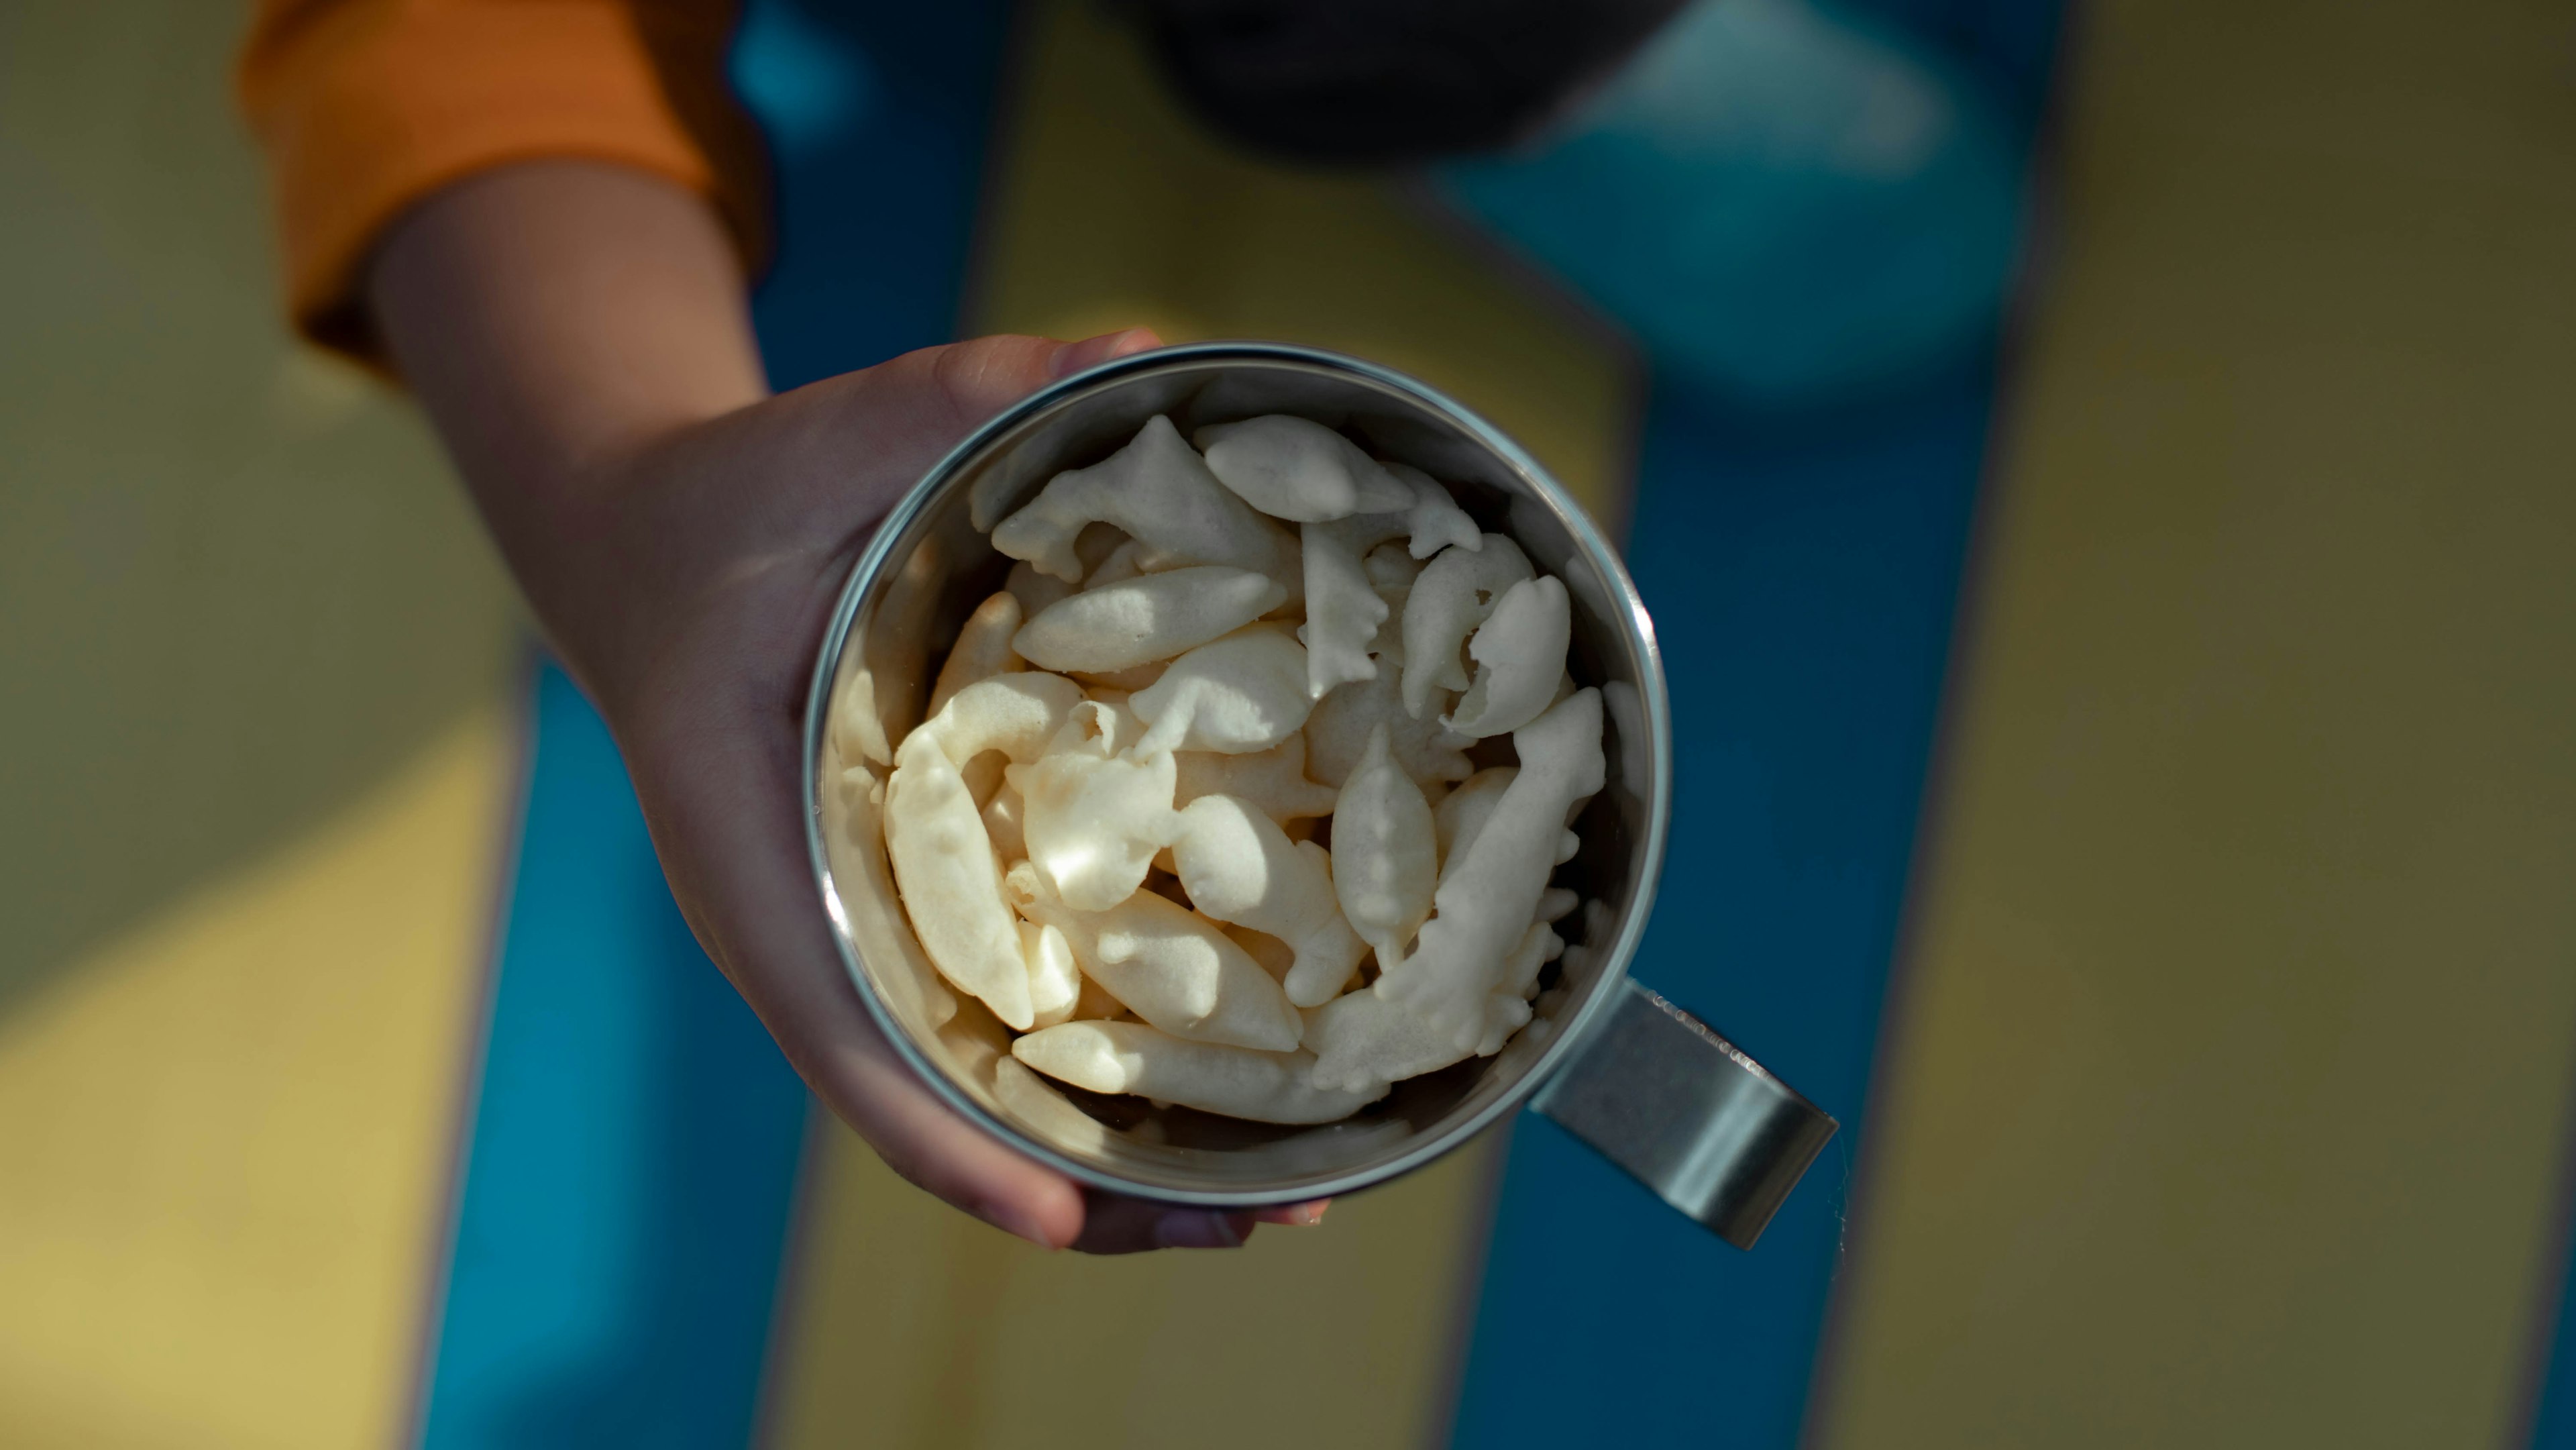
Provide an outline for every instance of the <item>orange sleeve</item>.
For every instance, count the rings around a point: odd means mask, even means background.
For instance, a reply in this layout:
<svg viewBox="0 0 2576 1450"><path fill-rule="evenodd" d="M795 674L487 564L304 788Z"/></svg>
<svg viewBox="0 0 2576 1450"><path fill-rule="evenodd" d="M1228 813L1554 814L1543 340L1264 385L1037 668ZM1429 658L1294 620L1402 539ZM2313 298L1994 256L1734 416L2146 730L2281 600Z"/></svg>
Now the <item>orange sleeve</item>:
<svg viewBox="0 0 2576 1450"><path fill-rule="evenodd" d="M271 163L289 306L298 329L317 342L372 361L375 348L359 294L365 258L388 224L427 194L474 171L536 157L585 157L626 164L661 175L712 198L750 262L765 246L765 181L756 134L726 89L722 64L735 16L732 0L262 0L237 74L240 102Z"/></svg>

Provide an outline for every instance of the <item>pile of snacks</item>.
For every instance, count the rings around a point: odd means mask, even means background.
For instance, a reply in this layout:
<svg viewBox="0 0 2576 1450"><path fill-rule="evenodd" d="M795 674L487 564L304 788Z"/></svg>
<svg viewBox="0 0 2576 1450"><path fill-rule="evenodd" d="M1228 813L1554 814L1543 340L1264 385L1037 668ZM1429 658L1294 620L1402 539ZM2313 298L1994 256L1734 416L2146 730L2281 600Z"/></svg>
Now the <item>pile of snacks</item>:
<svg viewBox="0 0 2576 1450"><path fill-rule="evenodd" d="M1604 781L1602 695L1566 673L1572 619L1564 583L1537 572L1511 538L1481 531L1442 485L1414 468L1377 461L1331 427L1274 414L1182 435L1160 415L1106 461L1060 474L990 531L995 549L1020 562L967 621L932 690L926 719L895 747L881 802L888 856L905 911L931 964L1016 1033L1012 1056L1060 1082L1272 1123L1326 1123L1348 1116L1404 1079L1498 1050L1529 1022L1543 967L1565 949L1555 927L1578 903L1550 877L1579 847L1571 822Z"/></svg>

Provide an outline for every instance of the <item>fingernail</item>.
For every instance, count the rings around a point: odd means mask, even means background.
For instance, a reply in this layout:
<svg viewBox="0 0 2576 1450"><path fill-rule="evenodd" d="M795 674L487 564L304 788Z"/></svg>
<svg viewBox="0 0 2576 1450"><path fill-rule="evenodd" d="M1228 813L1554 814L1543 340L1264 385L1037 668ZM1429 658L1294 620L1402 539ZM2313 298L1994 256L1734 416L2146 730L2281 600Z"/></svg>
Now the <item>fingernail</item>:
<svg viewBox="0 0 2576 1450"><path fill-rule="evenodd" d="M1050 364L1052 376L1062 378L1084 370L1117 355L1122 344L1141 329L1127 328L1066 344L1058 350Z"/></svg>
<svg viewBox="0 0 2576 1450"><path fill-rule="evenodd" d="M1224 1215L1192 1211L1177 1211L1166 1214L1156 1222L1154 1240L1158 1246L1168 1248L1215 1249L1239 1247L1243 1240L1240 1234Z"/></svg>

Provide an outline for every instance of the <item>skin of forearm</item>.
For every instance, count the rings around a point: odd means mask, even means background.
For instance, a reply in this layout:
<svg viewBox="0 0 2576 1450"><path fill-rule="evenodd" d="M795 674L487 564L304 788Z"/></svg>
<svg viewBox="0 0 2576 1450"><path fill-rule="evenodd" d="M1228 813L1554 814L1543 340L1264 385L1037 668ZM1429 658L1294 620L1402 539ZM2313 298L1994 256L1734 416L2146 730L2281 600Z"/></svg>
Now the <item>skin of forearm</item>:
<svg viewBox="0 0 2576 1450"><path fill-rule="evenodd" d="M581 161L541 161L483 172L437 192L402 218L384 239L367 274L368 298L381 338L430 418L546 629L580 655L588 590L577 556L618 529L613 515L636 502L617 493L633 485L619 466L640 452L768 396L750 325L741 264L709 203L686 189L641 171Z"/></svg>
<svg viewBox="0 0 2576 1450"><path fill-rule="evenodd" d="M368 272L369 302L384 339L474 486L567 478L610 454L767 396L748 317L741 267L711 207L695 194L652 175L604 164L549 160L480 173L432 195L391 229Z"/></svg>

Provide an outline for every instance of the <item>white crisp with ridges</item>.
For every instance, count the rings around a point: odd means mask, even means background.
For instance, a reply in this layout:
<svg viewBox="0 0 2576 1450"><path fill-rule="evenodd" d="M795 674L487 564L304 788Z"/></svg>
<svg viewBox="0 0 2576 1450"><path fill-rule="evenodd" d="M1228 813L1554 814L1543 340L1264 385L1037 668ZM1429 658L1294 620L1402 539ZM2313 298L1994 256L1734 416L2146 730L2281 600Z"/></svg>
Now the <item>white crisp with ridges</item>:
<svg viewBox="0 0 2576 1450"><path fill-rule="evenodd" d="M1192 1042L1170 1036L1140 1022L1071 1022L1025 1035L1012 1044L1014 1058L1041 1073L1096 1092L1134 1094L1255 1121L1288 1124L1321 1124L1344 1119L1378 1095L1320 1089L1312 1084L1312 1058L1302 1051L1264 1052Z"/></svg>

